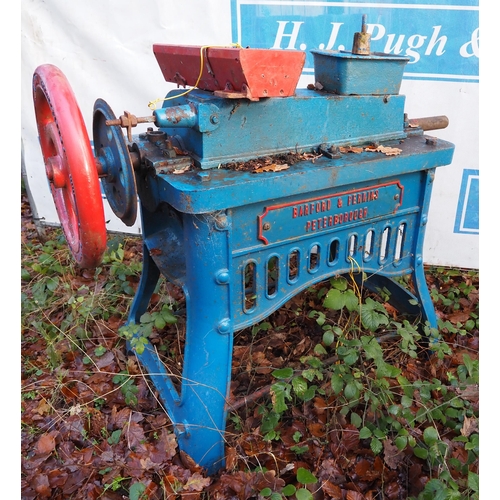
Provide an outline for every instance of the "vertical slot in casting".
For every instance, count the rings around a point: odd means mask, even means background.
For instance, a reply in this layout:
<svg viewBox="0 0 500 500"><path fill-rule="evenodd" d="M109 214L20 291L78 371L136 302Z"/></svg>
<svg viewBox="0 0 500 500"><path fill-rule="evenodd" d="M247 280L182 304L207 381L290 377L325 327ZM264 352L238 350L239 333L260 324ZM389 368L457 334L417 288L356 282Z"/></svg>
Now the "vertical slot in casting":
<svg viewBox="0 0 500 500"><path fill-rule="evenodd" d="M245 265L243 278L244 278L244 309L247 313L255 307L257 298L256 295L256 266L254 262L249 262Z"/></svg>
<svg viewBox="0 0 500 500"><path fill-rule="evenodd" d="M340 240L336 239L332 241L331 241L329 245L328 254L328 263L331 265L335 263L337 261L339 252L339 241Z"/></svg>
<svg viewBox="0 0 500 500"><path fill-rule="evenodd" d="M365 261L366 261L370 260L373 255L374 239L374 229L370 230L366 233L364 248L363 251L363 257Z"/></svg>
<svg viewBox="0 0 500 500"><path fill-rule="evenodd" d="M315 272L319 268L320 256L320 248L318 244L314 244L310 249L309 254L309 261L308 268L309 272Z"/></svg>
<svg viewBox="0 0 500 500"><path fill-rule="evenodd" d="M387 259L389 251L390 237L390 231L391 233L390 227L386 227L382 233L380 249L380 262L384 262Z"/></svg>
<svg viewBox="0 0 500 500"><path fill-rule="evenodd" d="M300 257L299 250L294 250L288 254L288 281L292 283L298 279L299 273Z"/></svg>
<svg viewBox="0 0 500 500"><path fill-rule="evenodd" d="M403 255L403 251L404 243L406 232L406 223L401 223L398 227L397 231L395 251L395 261L399 261L402 257Z"/></svg>
<svg viewBox="0 0 500 500"><path fill-rule="evenodd" d="M348 256L353 258L356 254L357 248L357 235L353 234L349 237L348 244Z"/></svg>
<svg viewBox="0 0 500 500"><path fill-rule="evenodd" d="M276 294L277 290L279 275L279 259L276 255L270 257L267 264L267 292L268 296L273 296Z"/></svg>

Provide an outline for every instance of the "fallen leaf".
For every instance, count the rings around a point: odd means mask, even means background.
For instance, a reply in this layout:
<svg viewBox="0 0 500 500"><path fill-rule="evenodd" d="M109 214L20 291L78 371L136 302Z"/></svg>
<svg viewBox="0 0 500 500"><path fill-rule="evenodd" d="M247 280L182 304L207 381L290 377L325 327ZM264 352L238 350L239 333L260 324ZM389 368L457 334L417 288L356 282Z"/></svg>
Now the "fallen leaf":
<svg viewBox="0 0 500 500"><path fill-rule="evenodd" d="M466 312L461 311L457 311L457 312L451 314L447 317L450 322L454 324L460 323L464 323L470 319L470 314Z"/></svg>
<svg viewBox="0 0 500 500"><path fill-rule="evenodd" d="M461 398L466 400L472 402L478 401L479 397L479 389L477 384L475 385L470 385L468 386L464 389L456 388L456 392Z"/></svg>
<svg viewBox="0 0 500 500"><path fill-rule="evenodd" d="M176 478L175 476L169 474L164 476L162 482L163 488L165 489L165 493L167 493L167 498L171 498L170 497L171 494L173 499L177 493L178 488L179 486L179 482Z"/></svg>
<svg viewBox="0 0 500 500"><path fill-rule="evenodd" d="M253 172L254 173L271 172L269 171L276 172L284 170L285 170L289 168L289 164L283 164L279 165L275 164L270 164L272 165L266 165L255 169Z"/></svg>
<svg viewBox="0 0 500 500"><path fill-rule="evenodd" d="M398 310L393 306L386 302L383 305L389 315L392 316L393 319L396 320L398 314Z"/></svg>
<svg viewBox="0 0 500 500"><path fill-rule="evenodd" d="M355 426L351 424L347 424L344 428L342 434L342 443L348 451L353 451L359 448L359 441L360 443L359 434L359 430Z"/></svg>
<svg viewBox="0 0 500 500"><path fill-rule="evenodd" d="M326 433L326 429L324 425L318 422L312 422L308 424L308 428L311 434L315 437L322 438L324 437Z"/></svg>
<svg viewBox="0 0 500 500"><path fill-rule="evenodd" d="M45 474L37 474L34 478L34 484L35 490L39 496L36 498L50 498L52 491L50 487L48 479Z"/></svg>
<svg viewBox="0 0 500 500"><path fill-rule="evenodd" d="M389 500L395 500L401 498L402 498L401 493L402 493L401 488L397 481L393 481L386 486L384 490L385 497Z"/></svg>
<svg viewBox="0 0 500 500"><path fill-rule="evenodd" d="M143 427L138 424L134 422L130 422L125 432L127 443L130 449L137 451L145 449L143 444L146 440Z"/></svg>
<svg viewBox="0 0 500 500"><path fill-rule="evenodd" d="M161 434L156 444L156 449L160 451L164 456L165 460L169 460L175 456L176 452L177 445L177 441L176 437L174 433L170 432L165 428L161 429Z"/></svg>
<svg viewBox="0 0 500 500"><path fill-rule="evenodd" d="M225 467L227 471L231 471L232 470L236 467L237 463L237 452L236 448L232 447L228 447L226 450L226 465Z"/></svg>
<svg viewBox="0 0 500 500"><path fill-rule="evenodd" d="M100 369L101 369L108 366L114 362L114 355L112 351L107 351L105 354L96 360L96 366Z"/></svg>
<svg viewBox="0 0 500 500"><path fill-rule="evenodd" d="M175 146L173 146L173 148L176 154L182 156L187 156L188 154L188 152L184 151L179 148Z"/></svg>
<svg viewBox="0 0 500 500"><path fill-rule="evenodd" d="M363 148L361 147L353 147L350 146L346 147L339 147L339 151L342 153L354 153L358 154L363 152Z"/></svg>
<svg viewBox="0 0 500 500"><path fill-rule="evenodd" d="M476 418L474 417L470 417L464 416L464 420L463 425L460 431L463 436L467 437L478 430L478 422Z"/></svg>
<svg viewBox="0 0 500 500"><path fill-rule="evenodd" d="M364 500L364 495L359 492L355 491L349 490L346 495L346 500Z"/></svg>
<svg viewBox="0 0 500 500"><path fill-rule="evenodd" d="M197 492L203 491L203 489L209 486L211 482L210 478L206 478L196 472L188 479L182 490L189 491L199 491Z"/></svg>
<svg viewBox="0 0 500 500"><path fill-rule="evenodd" d="M392 443L388 438L383 441L384 453L384 461L388 467L392 469L396 469L403 459L404 455L401 450L400 450L394 445Z"/></svg>
<svg viewBox="0 0 500 500"><path fill-rule="evenodd" d="M36 410L36 412L40 414L41 415L49 413L51 411L51 407L45 399L43 398L40 402Z"/></svg>
<svg viewBox="0 0 500 500"><path fill-rule="evenodd" d="M399 155L402 151L401 149L393 147L379 145L379 146L374 149L372 147L368 148L365 148L365 151L374 152L379 152L383 153L388 156L397 155Z"/></svg>
<svg viewBox="0 0 500 500"><path fill-rule="evenodd" d="M380 472L374 469L371 461L362 458L357 462L355 466L355 470L356 474L361 481L366 482L370 482L380 477Z"/></svg>
<svg viewBox="0 0 500 500"><path fill-rule="evenodd" d="M75 399L79 397L79 394L77 389L76 386L70 387L63 385L60 390L67 402L71 402Z"/></svg>
<svg viewBox="0 0 500 500"><path fill-rule="evenodd" d="M190 169L191 165L187 165L187 166L173 170L172 174L181 174L186 172Z"/></svg>
<svg viewBox="0 0 500 500"><path fill-rule="evenodd" d="M55 437L54 433L48 433L42 435L37 442L36 447L38 454L44 454L52 452L55 448Z"/></svg>
<svg viewBox="0 0 500 500"><path fill-rule="evenodd" d="M63 487L66 482L68 478L68 474L65 470L59 469L56 469L49 471L47 476L48 476L49 483L51 488Z"/></svg>
<svg viewBox="0 0 500 500"><path fill-rule="evenodd" d="M344 497L342 497L342 492L341 488L337 485L334 484L327 480L328 481L324 481L321 485L323 492L327 495L333 500L340 500Z"/></svg>
<svg viewBox="0 0 500 500"><path fill-rule="evenodd" d="M182 450L180 450L180 455L181 461L184 467L193 473L200 472L201 468L191 456Z"/></svg>

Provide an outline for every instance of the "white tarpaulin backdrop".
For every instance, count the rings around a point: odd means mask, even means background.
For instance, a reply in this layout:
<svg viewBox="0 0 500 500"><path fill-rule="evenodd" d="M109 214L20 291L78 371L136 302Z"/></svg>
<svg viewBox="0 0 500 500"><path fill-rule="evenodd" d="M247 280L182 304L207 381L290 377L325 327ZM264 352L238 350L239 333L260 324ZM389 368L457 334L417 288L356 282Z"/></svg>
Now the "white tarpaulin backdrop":
<svg viewBox="0 0 500 500"><path fill-rule="evenodd" d="M145 116L151 113L147 105L152 100L163 97L174 86L165 82L152 51L153 43L196 45L226 45L236 41L232 29L238 21L235 10L236 0L192 0L181 2L170 0L154 0L139 2L130 0L82 1L52 0L21 0L22 59L21 76L21 110L23 155L27 178L35 203L37 215L47 223L54 225L58 220L48 186L38 140L31 91L32 74L38 65L48 63L58 66L69 80L80 106L91 140L92 108L97 97L106 100L118 117L126 110L138 116ZM431 264L478 268L478 228L471 231L458 231L459 207L463 206L464 186L464 171L478 171L478 83L405 79L400 92L407 96L406 111L410 118L440 115L447 115L451 124L446 129L430 133L456 144L456 150L452 165L438 169L433 193L425 242L425 261ZM107 209L110 230L140 232L139 222L130 230ZM298 86L304 86L313 80L313 75L305 75Z"/></svg>

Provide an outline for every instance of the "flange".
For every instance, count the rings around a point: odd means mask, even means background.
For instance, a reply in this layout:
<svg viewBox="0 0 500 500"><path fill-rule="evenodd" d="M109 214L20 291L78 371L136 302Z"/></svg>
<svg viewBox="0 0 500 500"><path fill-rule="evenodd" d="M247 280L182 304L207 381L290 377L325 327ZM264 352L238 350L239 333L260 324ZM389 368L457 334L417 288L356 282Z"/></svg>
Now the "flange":
<svg viewBox="0 0 500 500"><path fill-rule="evenodd" d="M131 226L135 223L137 215L137 191L134 170L125 139L120 127L116 125L107 125L105 121L117 120L109 104L102 99L97 99L94 105L93 118L93 141L94 153L96 157L100 176L104 191L111 208L117 217L121 219L127 226Z"/></svg>

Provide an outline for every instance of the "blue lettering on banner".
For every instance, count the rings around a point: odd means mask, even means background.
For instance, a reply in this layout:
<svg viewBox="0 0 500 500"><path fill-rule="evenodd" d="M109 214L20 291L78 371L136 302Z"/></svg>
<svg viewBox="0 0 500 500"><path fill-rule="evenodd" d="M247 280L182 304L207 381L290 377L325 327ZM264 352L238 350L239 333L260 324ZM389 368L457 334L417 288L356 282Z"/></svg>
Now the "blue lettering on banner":
<svg viewBox="0 0 500 500"><path fill-rule="evenodd" d="M361 30L361 16L366 13L368 30L371 34L371 51L406 56L411 58L405 69L404 78L434 80L479 82L479 13L478 0L394 0L387 2L364 0L345 1L289 0L232 0L232 19L233 41L245 47L303 50L307 53L303 74L314 74L311 49L351 51L354 33Z"/></svg>
<svg viewBox="0 0 500 500"><path fill-rule="evenodd" d="M463 173L456 216L454 233L479 234L479 170L465 169Z"/></svg>

